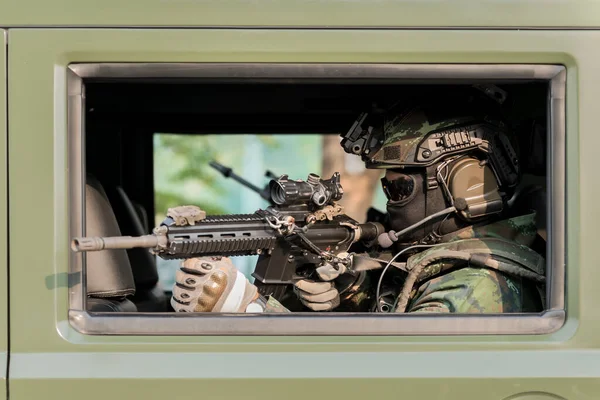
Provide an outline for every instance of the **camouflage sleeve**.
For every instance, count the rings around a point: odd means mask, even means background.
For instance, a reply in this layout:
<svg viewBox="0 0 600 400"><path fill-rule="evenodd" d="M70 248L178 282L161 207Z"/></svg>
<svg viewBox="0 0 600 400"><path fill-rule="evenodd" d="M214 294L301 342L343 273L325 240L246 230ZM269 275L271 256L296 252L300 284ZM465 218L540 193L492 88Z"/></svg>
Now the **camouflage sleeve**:
<svg viewBox="0 0 600 400"><path fill-rule="evenodd" d="M264 312L267 313L289 313L290 311L286 308L278 301L273 297L272 296L268 296L264 306Z"/></svg>
<svg viewBox="0 0 600 400"><path fill-rule="evenodd" d="M474 268L466 267L448 273L423 283L415 292L412 300L407 308L407 312L475 313L500 313L539 312L541 308L538 291L532 284L519 278L509 277L502 273L482 268Z"/></svg>

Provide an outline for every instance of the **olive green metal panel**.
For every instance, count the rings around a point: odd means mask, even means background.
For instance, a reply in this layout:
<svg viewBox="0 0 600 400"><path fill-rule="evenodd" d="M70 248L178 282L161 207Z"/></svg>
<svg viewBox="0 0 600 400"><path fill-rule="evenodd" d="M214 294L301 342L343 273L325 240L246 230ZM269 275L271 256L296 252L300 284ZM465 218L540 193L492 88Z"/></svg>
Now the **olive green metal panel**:
<svg viewBox="0 0 600 400"><path fill-rule="evenodd" d="M36 386L22 382L11 383L11 398L22 399L31 399L44 394L44 398L69 399L126 399L130 398L154 400L175 399L246 399L253 400L276 399L303 400L342 399L375 399L480 400L562 400L597 399L600 388L598 378L551 379L510 377L512 378L492 380L484 379L446 378L433 380L404 378L396 379L383 378L371 379L278 379L274 380L256 379L180 379L167 386L160 380L128 379L100 380L82 379L72 380L67 383L50 379L36 382ZM368 369L370 365L356 365L357 369L361 368ZM512 397L514 393L522 394L523 397ZM557 397L548 393L558 394L562 397ZM522 390L525 388L536 388L532 390ZM531 396L525 398L525 392Z"/></svg>
<svg viewBox="0 0 600 400"><path fill-rule="evenodd" d="M501 399L515 393L546 390L570 399L594 398L600 389L600 291L596 288L600 278L600 255L596 253L600 212L597 206L600 193L596 172L600 137L597 133L597 106L600 95L600 55L597 51L600 32L500 31L472 31L190 30L87 30L15 29L10 31L9 68L10 223L11 347L10 389L13 400L42 396L66 399L147 398L261 398L279 395L289 398L325 397L364 398L366 392L403 397L471 399ZM458 63L553 63L567 66L567 323L555 334L535 336L389 337L154 337L85 336L74 331L68 321L68 260L69 256L66 121L66 75L69 62L279 62Z"/></svg>
<svg viewBox="0 0 600 400"><path fill-rule="evenodd" d="M70 27L93 26L118 26L225 27L255 26L288 27L472 27L581 27L600 26L600 2L587 0L521 0L517 1L475 0L444 1L434 0L374 0L281 0L259 1L235 0L141 0L124 2L117 0L104 0L100 3L92 0L3 0L0 7L0 26L59 26Z"/></svg>
<svg viewBox="0 0 600 400"><path fill-rule="evenodd" d="M6 57L7 45L7 32L0 29L0 41L1 45L0 54L0 399L6 399L6 377L8 353L8 306L7 276L8 270L7 263L8 259L7 248L8 239L7 236L7 210L8 206L7 183L7 104L6 100L7 92L6 84L7 70L7 61Z"/></svg>

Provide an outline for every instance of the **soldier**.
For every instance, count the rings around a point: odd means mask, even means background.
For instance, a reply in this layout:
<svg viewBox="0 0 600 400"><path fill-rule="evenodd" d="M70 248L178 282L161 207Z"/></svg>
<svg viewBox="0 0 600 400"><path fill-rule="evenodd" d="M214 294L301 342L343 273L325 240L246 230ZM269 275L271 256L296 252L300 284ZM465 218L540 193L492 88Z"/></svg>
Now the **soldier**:
<svg viewBox="0 0 600 400"><path fill-rule="evenodd" d="M401 102L386 110L367 116L362 114L341 142L345 151L362 157L367 167L385 169L381 187L388 199L385 223L388 232L380 237L379 245L367 251L370 256L386 261L402 261L403 271L388 268L358 273L324 268L317 270L316 279L297 281L294 291L304 306L313 311L369 311L468 313L499 313L540 312L544 305L545 258L531 248L538 237L534 211L516 215L509 206L521 177L516 136L502 116L502 92L487 85L476 89L468 87L440 95L429 93L416 100ZM288 311L273 299L264 299L227 258L206 257L186 260L177 275L172 304L176 311L250 312ZM354 282L339 291L340 282L349 278ZM196 285L185 284L190 278Z"/></svg>

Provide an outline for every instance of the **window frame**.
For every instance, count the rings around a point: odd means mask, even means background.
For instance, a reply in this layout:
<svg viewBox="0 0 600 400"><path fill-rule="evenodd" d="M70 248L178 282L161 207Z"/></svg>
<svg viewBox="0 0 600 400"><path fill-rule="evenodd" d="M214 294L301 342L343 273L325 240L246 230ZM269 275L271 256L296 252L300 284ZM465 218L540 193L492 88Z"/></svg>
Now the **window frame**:
<svg viewBox="0 0 600 400"><path fill-rule="evenodd" d="M69 292L69 323L78 333L94 335L292 335L395 335L497 335L550 334L560 329L566 321L565 296L566 237L565 233L566 215L565 200L566 140L565 123L566 67L562 65L517 64L277 64L226 63L71 63L67 70L68 105L67 110L69 184L69 237L84 236L85 230L85 103L85 80L90 79L155 79L164 78L191 79L245 79L249 80L282 79L325 80L387 80L396 83L404 81L452 82L541 80L548 81L548 141L547 149L548 242L546 258L546 270L549 281L546 292L546 310L540 313L468 315L460 314L433 314L313 313L259 314L128 313L89 312L85 310L86 288L85 253L75 253L69 250L69 276L78 276Z"/></svg>

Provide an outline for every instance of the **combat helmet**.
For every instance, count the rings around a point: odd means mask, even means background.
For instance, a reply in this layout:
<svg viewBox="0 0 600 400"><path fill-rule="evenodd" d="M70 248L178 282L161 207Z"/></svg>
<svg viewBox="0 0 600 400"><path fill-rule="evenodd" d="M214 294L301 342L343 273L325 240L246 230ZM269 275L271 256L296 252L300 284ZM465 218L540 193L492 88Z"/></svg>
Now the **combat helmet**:
<svg viewBox="0 0 600 400"><path fill-rule="evenodd" d="M368 113L362 113L342 139L341 144L346 152L361 156L367 168L382 168L403 173L403 178L392 181L382 178L382 185L388 199L395 202L408 200L414 196L416 188L415 178L407 175L408 171L423 171L426 190L442 190L442 194L464 219L473 221L502 211L505 203L511 196L519 181L520 176L518 156L513 145L517 143L510 127L505 121L501 105L504 97L497 98L496 93L504 93L494 86L464 86L453 90L432 91L400 101L385 110Z"/></svg>
<svg viewBox="0 0 600 400"><path fill-rule="evenodd" d="M506 94L497 87L490 85L476 85L438 93L430 92L425 95L400 101L386 109L368 113L361 113L348 132L343 137L341 144L346 152L361 156L367 168L399 169L414 167L428 167L439 163L443 160L456 155L479 152L488 158L499 181L509 188L517 184L519 173L518 157L513 145L515 141L513 135L504 120L500 106L504 100Z"/></svg>

